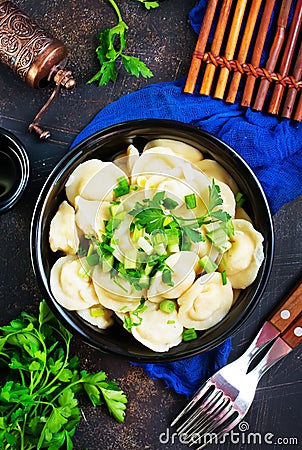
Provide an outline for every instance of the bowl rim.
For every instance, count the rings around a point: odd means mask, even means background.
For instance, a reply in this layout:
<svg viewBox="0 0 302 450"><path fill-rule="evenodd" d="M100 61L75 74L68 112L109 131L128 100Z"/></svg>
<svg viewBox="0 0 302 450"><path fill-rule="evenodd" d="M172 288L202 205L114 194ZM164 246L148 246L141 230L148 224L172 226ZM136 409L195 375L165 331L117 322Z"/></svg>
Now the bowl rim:
<svg viewBox="0 0 302 450"><path fill-rule="evenodd" d="M17 189L13 193L9 198L2 202L0 200L0 214L4 213L10 209L19 201L27 186L29 180L30 170L30 164L28 155L25 147L21 141L12 133L4 128L0 127L0 136L4 138L11 145L9 154L13 154L17 161L17 163L21 173L20 182Z"/></svg>
<svg viewBox="0 0 302 450"><path fill-rule="evenodd" d="M272 267L274 252L274 231L272 217L265 193L256 175L241 155L223 141L212 134L193 125L178 121L166 119L138 119L115 124L95 132L74 146L71 145L69 152L60 159L47 178L37 199L32 218L30 234L30 252L32 266L41 291L54 315L62 322L67 329L81 338L84 342L97 349L108 354L112 354L126 359L143 363L150 363L174 361L190 357L213 349L223 342L242 326L255 309L259 302L267 284ZM218 145L239 161L249 173L258 190L263 206L267 214L267 220L269 228L268 232L267 253L263 265L261 278L253 293L252 297L247 306L237 319L218 336L210 341L210 344L204 345L182 352L178 355L169 355L169 352L153 352L152 356L136 355L119 348L111 347L105 343L100 343L71 320L66 310L57 303L51 293L46 275L43 269L43 263L40 251L41 245L41 223L46 202L51 192L51 188L56 184L65 170L82 157L89 153L89 149L99 140L109 139L121 133L140 131L144 128L155 128L172 131L181 128L182 133L192 133Z"/></svg>

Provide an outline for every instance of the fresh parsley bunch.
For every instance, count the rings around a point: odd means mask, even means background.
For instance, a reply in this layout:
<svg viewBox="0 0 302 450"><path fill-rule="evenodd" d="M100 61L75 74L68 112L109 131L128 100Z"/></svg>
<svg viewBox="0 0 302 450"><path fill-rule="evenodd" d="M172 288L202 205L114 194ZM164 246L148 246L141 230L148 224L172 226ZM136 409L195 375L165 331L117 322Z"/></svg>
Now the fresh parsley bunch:
<svg viewBox="0 0 302 450"><path fill-rule="evenodd" d="M145 78L149 78L153 76L151 70L139 58L125 54L126 43L128 34L128 25L124 22L119 8L115 0L109 0L117 15L118 19L118 24L110 29L102 29L99 34L99 45L96 49L97 56L101 67L100 70L86 83L90 84L97 81L100 86L108 84L111 81L115 81L118 74L117 63L118 59L121 59L123 65L127 72L137 77L142 76ZM156 8L160 4L156 1L138 0L141 4L142 2L147 9Z"/></svg>
<svg viewBox="0 0 302 450"><path fill-rule="evenodd" d="M26 450L48 448L52 450L58 450L62 448L69 450L73 448L72 438L81 417L77 396L83 392L87 394L91 402L95 406L106 404L110 413L120 422L124 421L127 399L125 395L115 382L108 381L105 373L101 371L95 374L91 374L84 370L80 370L78 356L70 357L70 344L72 336L53 315L44 300L40 304L39 318L37 318L23 312L19 318L11 321L9 325L0 327L0 366L1 370L0 389L0 449Z"/></svg>

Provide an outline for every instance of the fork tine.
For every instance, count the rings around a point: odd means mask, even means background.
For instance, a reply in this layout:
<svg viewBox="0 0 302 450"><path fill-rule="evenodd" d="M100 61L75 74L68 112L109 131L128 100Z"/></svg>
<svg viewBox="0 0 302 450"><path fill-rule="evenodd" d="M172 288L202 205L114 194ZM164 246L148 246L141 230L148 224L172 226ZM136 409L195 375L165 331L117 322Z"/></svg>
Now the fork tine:
<svg viewBox="0 0 302 450"><path fill-rule="evenodd" d="M196 409L196 411L191 414L177 429L178 434L181 433L195 421L203 412L203 411L207 411L217 400L222 395L221 391L213 390L204 400L200 406Z"/></svg>
<svg viewBox="0 0 302 450"><path fill-rule="evenodd" d="M238 416L224 428L217 433L213 433L213 429L207 433L212 433L214 434L210 440L204 443L195 450L201 450L208 445L212 443L214 439L218 442L218 439L224 434L228 432L234 428L242 419L243 417L238 414ZM231 416L231 414L227 417L223 418L226 419ZM232 410L232 414L233 413L236 411ZM204 435L205 436L200 436L202 437L206 436Z"/></svg>
<svg viewBox="0 0 302 450"><path fill-rule="evenodd" d="M225 415L228 411L228 399L222 397L220 402L213 408L211 412L205 414L202 420L199 421L199 423L194 424L190 430L190 434L186 433L187 438L188 438L192 441L191 445L197 441L194 437L198 436L198 440L200 436L207 433L209 430L215 427L214 425L217 420L217 417L221 417Z"/></svg>
<svg viewBox="0 0 302 450"><path fill-rule="evenodd" d="M218 391L213 391L210 400L206 399L207 401L201 404L195 412L191 414L183 424L176 430L178 434L187 434L189 429L190 432L206 419L206 415L214 410L218 402L218 407L223 399L222 392Z"/></svg>
<svg viewBox="0 0 302 450"><path fill-rule="evenodd" d="M222 410L218 416L213 421L209 420L208 423L208 427L205 426L202 430L200 430L194 434L199 436L198 437L198 438L194 440L194 443L197 443L201 441L201 439L205 439L208 436L214 435L213 439L217 435L216 431L219 427L219 426L225 422L232 416L234 412L231 405L228 405L227 409Z"/></svg>
<svg viewBox="0 0 302 450"><path fill-rule="evenodd" d="M193 408L200 398L202 398L212 386L210 379L205 382L205 383L196 393L192 399L171 423L171 426L174 426L179 420L182 417Z"/></svg>

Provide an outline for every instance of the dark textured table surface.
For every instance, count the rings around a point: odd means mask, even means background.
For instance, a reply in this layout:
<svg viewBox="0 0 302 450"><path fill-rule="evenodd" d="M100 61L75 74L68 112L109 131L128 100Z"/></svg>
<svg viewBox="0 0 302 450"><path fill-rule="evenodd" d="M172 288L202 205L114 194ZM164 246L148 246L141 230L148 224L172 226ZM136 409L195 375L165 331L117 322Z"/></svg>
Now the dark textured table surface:
<svg viewBox="0 0 302 450"><path fill-rule="evenodd" d="M50 171L65 153L77 134L101 108L123 95L155 82L173 80L187 74L196 39L188 21L188 12L196 4L194 0L166 0L157 10L147 11L136 1L118 0L125 20L129 26L128 53L141 57L152 70L155 76L148 81L131 77L122 70L116 82L106 87L85 84L98 68L94 50L97 44L97 33L100 27L112 26L117 18L107 1L91 0L80 1L16 0L16 4L22 8L48 32L64 41L69 48L70 66L77 80L77 86L72 93L63 92L45 115L43 121L50 129L52 136L48 142L40 143L36 136L27 133L27 126L51 92L51 87L39 91L29 88L4 65L0 65L0 126L14 133L26 146L30 158L31 172L29 185L21 201L10 211L0 217L0 258L1 262L0 287L1 325L12 319L23 310L36 312L41 297L31 266L29 248L29 237L31 218L37 196ZM143 370L113 356L102 354L74 338L73 350L79 354L83 366L90 370L104 370L122 386L129 398L127 416L124 424L118 424L102 409L95 409L88 405L83 405L84 418L74 438L75 450L105 450L148 449L157 450L186 448L172 434L167 435L167 427L175 413L184 405L185 399L164 386L162 381L149 379ZM208 447L218 449L250 449L301 448L302 390L301 346L276 365L260 382L253 405L245 420L245 427L235 429L239 434L221 444ZM274 218L276 241L274 263L268 286L257 308L236 334L233 339L232 359L243 351L268 313L294 283L301 273L302 239L301 213L302 209L302 197L284 206ZM260 433L257 439L253 437L253 433Z"/></svg>

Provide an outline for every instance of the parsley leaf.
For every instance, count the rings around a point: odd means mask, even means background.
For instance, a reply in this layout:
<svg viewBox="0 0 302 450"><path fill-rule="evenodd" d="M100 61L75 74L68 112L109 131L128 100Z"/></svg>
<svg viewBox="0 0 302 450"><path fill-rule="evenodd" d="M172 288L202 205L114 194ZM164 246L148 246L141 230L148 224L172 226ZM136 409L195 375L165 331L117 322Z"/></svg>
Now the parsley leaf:
<svg viewBox="0 0 302 450"><path fill-rule="evenodd" d="M127 399L125 395L115 382L107 381L107 376L103 371L93 374L79 370L79 358L69 356L72 336L53 315L46 303L41 301L38 318L23 312L19 318L14 320L8 325L0 327L0 363L5 376L0 382L0 448L21 448L36 449L49 448L53 450L64 448L72 450L73 446L72 437L81 418L80 410L78 404L78 394L86 392L93 405L97 406L105 403L110 413L120 422L124 421Z"/></svg>
<svg viewBox="0 0 302 450"><path fill-rule="evenodd" d="M145 64L145 63L135 56L130 56L125 54L126 43L128 35L128 25L124 22L119 8L115 0L108 0L114 9L118 18L118 23L110 29L102 29L99 34L99 46L95 49L100 66L100 70L86 83L90 84L97 81L99 86L107 85L110 81L114 82L117 78L118 72L116 62L120 58L125 69L129 73L137 77L141 76L145 78L149 78L153 76L152 72ZM158 6L157 2L147 2L139 0L147 9L154 8Z"/></svg>

